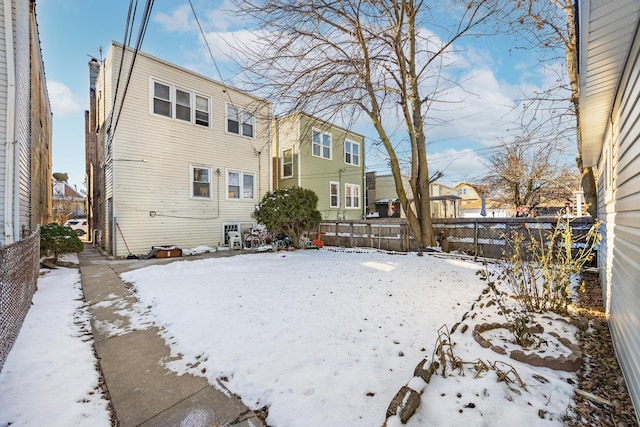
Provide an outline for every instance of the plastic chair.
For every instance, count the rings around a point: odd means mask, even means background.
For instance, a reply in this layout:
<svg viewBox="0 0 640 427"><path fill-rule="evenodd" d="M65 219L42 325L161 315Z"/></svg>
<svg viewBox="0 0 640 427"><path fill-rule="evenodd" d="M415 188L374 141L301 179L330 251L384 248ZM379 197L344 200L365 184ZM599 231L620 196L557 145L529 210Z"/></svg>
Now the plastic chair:
<svg viewBox="0 0 640 427"><path fill-rule="evenodd" d="M234 231L230 231L229 233L228 231L229 246L231 250L235 250L236 244L240 250L243 247L240 232Z"/></svg>

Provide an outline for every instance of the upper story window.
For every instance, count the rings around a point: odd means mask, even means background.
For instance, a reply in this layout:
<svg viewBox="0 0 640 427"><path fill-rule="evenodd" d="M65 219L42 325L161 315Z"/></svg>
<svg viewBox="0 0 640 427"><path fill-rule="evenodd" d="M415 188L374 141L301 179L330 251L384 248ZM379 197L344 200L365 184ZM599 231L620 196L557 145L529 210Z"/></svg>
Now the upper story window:
<svg viewBox="0 0 640 427"><path fill-rule="evenodd" d="M246 200L255 200L255 175L256 174L236 171L227 171L227 199Z"/></svg>
<svg viewBox="0 0 640 427"><path fill-rule="evenodd" d="M153 82L153 111L155 114L162 115L168 117L172 117L171 98L171 90L170 86L157 82Z"/></svg>
<svg viewBox="0 0 640 427"><path fill-rule="evenodd" d="M253 137L254 135L255 120L253 114L229 104L226 105L227 125L227 132L247 137Z"/></svg>
<svg viewBox="0 0 640 427"><path fill-rule="evenodd" d="M360 166L360 144L347 140L345 140L345 163L350 164L356 166Z"/></svg>
<svg viewBox="0 0 640 427"><path fill-rule="evenodd" d="M199 95L195 95L195 124L208 127L210 123L210 114L209 112L210 108L210 103L209 98Z"/></svg>
<svg viewBox="0 0 640 427"><path fill-rule="evenodd" d="M331 134L323 132L313 129L312 134L312 155L317 157L321 157L327 159L332 159L332 153Z"/></svg>
<svg viewBox="0 0 640 427"><path fill-rule="evenodd" d="M282 178L288 178L293 177L293 149L284 149L282 156Z"/></svg>
<svg viewBox="0 0 640 427"><path fill-rule="evenodd" d="M191 121L191 93L178 89L176 89L176 119L187 121Z"/></svg>
<svg viewBox="0 0 640 427"><path fill-rule="evenodd" d="M191 179L191 198L200 199L211 199L212 197L211 167L192 166L190 171Z"/></svg>
<svg viewBox="0 0 640 427"><path fill-rule="evenodd" d="M188 90L177 88L172 85L156 81L152 81L151 88L152 95L151 106L151 113L187 122L201 126L210 127L210 119L211 99L206 96L197 94Z"/></svg>

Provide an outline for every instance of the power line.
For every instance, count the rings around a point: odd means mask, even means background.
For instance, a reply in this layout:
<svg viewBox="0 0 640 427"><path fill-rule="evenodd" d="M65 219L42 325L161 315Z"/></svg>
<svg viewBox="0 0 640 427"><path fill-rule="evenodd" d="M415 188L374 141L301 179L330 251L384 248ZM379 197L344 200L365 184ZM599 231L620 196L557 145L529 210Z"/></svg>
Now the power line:
<svg viewBox="0 0 640 427"><path fill-rule="evenodd" d="M151 12L154 2L154 0L147 0L141 21L136 45L131 62L126 83L115 123L111 135L112 139L115 134L128 90L133 72L137 56L141 48L148 25ZM123 64L127 46L123 46L122 58L121 59L121 64ZM114 111L115 109L115 101L114 103Z"/></svg>

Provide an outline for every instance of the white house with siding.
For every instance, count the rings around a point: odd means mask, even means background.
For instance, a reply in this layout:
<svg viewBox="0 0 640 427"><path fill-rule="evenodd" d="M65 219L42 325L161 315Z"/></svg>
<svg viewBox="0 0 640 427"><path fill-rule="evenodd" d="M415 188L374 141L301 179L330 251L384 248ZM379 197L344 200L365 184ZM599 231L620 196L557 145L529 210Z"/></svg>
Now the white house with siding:
<svg viewBox="0 0 640 427"><path fill-rule="evenodd" d="M606 312L616 351L637 415L640 411L640 35L640 2L636 0L596 1L581 0L579 4L579 42L580 102L581 133L585 166L595 167L598 191L598 218L604 222L602 228L603 240L597 255Z"/></svg>
<svg viewBox="0 0 640 427"><path fill-rule="evenodd" d="M213 247L227 244L229 231L247 231L254 226L253 210L265 193L271 190L270 141L270 104L219 82L141 52L134 57L134 52L114 42L100 68L95 84L97 141L104 146L93 168L102 168L104 211L95 213L104 217L94 234L95 242L117 257L133 254L146 254L155 246L175 245L181 248L193 248L202 244Z"/></svg>
<svg viewBox="0 0 640 427"><path fill-rule="evenodd" d="M47 92L36 20L34 0L6 0L0 8L0 230L0 246L11 244L26 236L40 224L49 221L51 217L51 112Z"/></svg>

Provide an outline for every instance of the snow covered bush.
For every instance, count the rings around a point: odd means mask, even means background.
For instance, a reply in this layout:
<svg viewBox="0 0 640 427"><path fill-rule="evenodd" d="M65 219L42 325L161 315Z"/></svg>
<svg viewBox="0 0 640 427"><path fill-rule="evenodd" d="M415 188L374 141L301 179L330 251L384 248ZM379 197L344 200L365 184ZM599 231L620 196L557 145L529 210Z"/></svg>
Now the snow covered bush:
<svg viewBox="0 0 640 427"><path fill-rule="evenodd" d="M301 238L304 234L309 232L321 219L321 213L317 210L318 196L311 190L297 187L283 188L266 194L254 212L254 218L260 223L265 225L271 232L284 234L293 240L295 246L300 247Z"/></svg>
<svg viewBox="0 0 640 427"><path fill-rule="evenodd" d="M84 246L75 231L68 227L65 227L56 223L52 223L41 227L40 248L40 257L49 257L53 256L54 263L57 262L59 255L66 253L78 253L82 251Z"/></svg>

